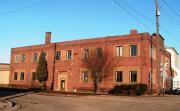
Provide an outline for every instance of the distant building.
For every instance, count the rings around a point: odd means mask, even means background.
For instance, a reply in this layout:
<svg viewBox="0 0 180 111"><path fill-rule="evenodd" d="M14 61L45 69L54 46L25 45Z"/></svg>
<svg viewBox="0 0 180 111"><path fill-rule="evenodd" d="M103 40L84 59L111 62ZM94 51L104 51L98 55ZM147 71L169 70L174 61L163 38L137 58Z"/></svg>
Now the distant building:
<svg viewBox="0 0 180 111"><path fill-rule="evenodd" d="M158 72L157 66L157 38L156 34L151 35L147 32L143 33L139 33L135 30L131 30L130 34L126 35L116 36L112 36L97 38L70 41L54 43L51 43L51 33L47 31L46 35L45 44L30 46L15 48L11 48L11 57L10 70L11 68L10 77L10 83L12 86L23 87L38 87L40 83L36 80L35 75L36 69L39 56L42 50L46 53L46 57L48 64L48 74L47 87L50 88L54 85L53 90L60 91L79 91L93 88L93 83L91 77L90 72L87 68L82 61L84 57L88 57L89 53L94 50L99 54L106 49L109 51L109 56L113 58L114 61L112 65L113 69L109 71L109 75L103 82L99 84L99 89L105 91L109 90L118 84L129 84L142 83L152 87L154 92L157 92L158 88L162 88L162 77L156 73ZM164 40L162 36L159 36L160 44L160 63L165 63L170 62L170 54L166 50L164 46ZM168 67L166 80L165 85L166 88L169 88L171 83L170 78L171 77L170 64ZM152 85L150 83L150 78L151 68L153 72L152 75ZM151 36L152 38L152 48L151 45ZM151 55L151 48L152 50L152 58Z"/></svg>
<svg viewBox="0 0 180 111"><path fill-rule="evenodd" d="M10 69L9 70L10 64L6 64L0 63L0 87L5 87L9 85L9 81Z"/></svg>
<svg viewBox="0 0 180 111"><path fill-rule="evenodd" d="M176 52L175 48L171 47L165 49L171 54L171 65L173 72L173 89L180 88L180 76L179 61L179 55L177 51Z"/></svg>

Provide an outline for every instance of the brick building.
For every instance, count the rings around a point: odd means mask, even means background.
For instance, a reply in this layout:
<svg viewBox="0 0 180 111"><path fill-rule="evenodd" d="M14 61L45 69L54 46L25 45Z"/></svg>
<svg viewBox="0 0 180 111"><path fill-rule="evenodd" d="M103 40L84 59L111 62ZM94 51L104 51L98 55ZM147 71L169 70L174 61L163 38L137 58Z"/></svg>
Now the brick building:
<svg viewBox="0 0 180 111"><path fill-rule="evenodd" d="M162 85L162 79L157 74L157 38L156 34L151 35L148 33L139 33L135 30L131 30L129 35L115 36L109 36L105 37L88 39L68 41L65 42L51 43L51 33L47 31L46 35L45 44L39 45L16 48L11 48L10 79L10 85L18 87L39 87L39 82L35 78L35 74L38 58L42 50L46 53L46 57L48 64L48 76L47 87L52 87L53 85L53 90L61 91L60 90L70 91L86 89L92 89L93 83L90 79L90 71L83 65L82 61L84 54L91 53L91 49L96 50L102 49L102 50L106 47L114 60L112 65L113 69L109 73L109 75L99 86L100 89L107 90L112 89L114 85L119 84L123 84L144 83L150 85L150 81L149 76L152 68L153 73L152 76L152 86L154 91L157 91L158 85L161 87ZM166 62L170 62L170 54L165 50L164 45L164 39L160 35L160 57L161 63ZM169 65L168 70L168 77L165 83L167 88L170 83L171 69ZM152 48L151 46L151 36L152 37ZM151 47L153 52L151 54ZM150 64L152 59L152 65Z"/></svg>

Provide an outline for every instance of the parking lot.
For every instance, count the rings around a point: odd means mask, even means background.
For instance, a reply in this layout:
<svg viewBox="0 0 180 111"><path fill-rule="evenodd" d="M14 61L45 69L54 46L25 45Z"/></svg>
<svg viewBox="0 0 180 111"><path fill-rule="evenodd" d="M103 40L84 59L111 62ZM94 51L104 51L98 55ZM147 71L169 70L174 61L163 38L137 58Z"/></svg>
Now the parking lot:
<svg viewBox="0 0 180 111"><path fill-rule="evenodd" d="M173 96L167 95L164 97L159 97L155 96L151 97L147 96L136 97L122 96L110 96L106 95L96 96L84 96L64 95L53 95L55 96L40 95L36 93L37 94L30 94L12 99L10 100L14 102L15 102L21 106L21 109L18 111L180 111L180 96Z"/></svg>

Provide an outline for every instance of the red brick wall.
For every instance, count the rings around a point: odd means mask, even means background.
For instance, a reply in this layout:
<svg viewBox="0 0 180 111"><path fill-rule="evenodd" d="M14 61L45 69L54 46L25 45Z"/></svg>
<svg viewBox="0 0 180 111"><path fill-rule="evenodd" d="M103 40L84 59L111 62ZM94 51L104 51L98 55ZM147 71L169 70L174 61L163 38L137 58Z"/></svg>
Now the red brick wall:
<svg viewBox="0 0 180 111"><path fill-rule="evenodd" d="M10 84L17 85L22 85L28 87L37 86L39 85L38 81L34 82L30 79L32 71L36 69L37 63L32 63L32 56L34 52L40 53L43 49L46 53L47 51L48 71L49 72L48 77L47 86L50 88L54 82L54 90L58 90L58 84L60 84L60 81L58 81L58 74L62 72L67 72L67 85L68 91L72 91L78 88L93 88L93 82L85 83L81 82L81 74L80 69L86 67L82 63L82 49L84 48L107 47L114 60L113 64L112 64L114 68L109 73L110 76L103 81L99 86L105 89L105 88L109 89L113 87L113 86L117 84L114 80L115 78L114 73L114 69L120 69L126 72L124 75L127 76L124 82L129 83L128 77L129 73L128 72L135 69L138 70L138 82L141 83L149 84L148 77L150 70L150 58L149 54L150 40L151 35L147 33L133 33L133 34L121 36L112 36L101 38L88 39L82 40L71 41L56 43L46 44L42 45L32 46L17 48L12 48L11 53L11 58L10 71L11 69L10 78ZM54 62L55 50L61 50L65 51L70 49L74 50L73 51L73 60L65 60L55 61L55 65ZM14 76L13 76L15 71L25 71L25 81L13 80ZM124 47L123 57L119 58L115 57L115 45L123 45ZM14 58L16 54L26 54L26 63L14 63ZM138 57L130 57L129 54L130 49L130 45L138 45ZM154 78L156 81L153 85L154 90L157 90L157 71L156 73L157 65L157 60L153 60ZM171 57L164 48L163 39L161 39L161 54L169 58ZM153 46L157 46L156 36L153 36Z"/></svg>

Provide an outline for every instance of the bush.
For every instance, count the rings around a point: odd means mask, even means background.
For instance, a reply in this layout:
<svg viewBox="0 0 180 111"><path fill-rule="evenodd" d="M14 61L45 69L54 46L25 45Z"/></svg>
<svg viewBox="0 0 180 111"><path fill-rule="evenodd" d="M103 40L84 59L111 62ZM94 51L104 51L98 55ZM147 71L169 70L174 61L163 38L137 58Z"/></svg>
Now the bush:
<svg viewBox="0 0 180 111"><path fill-rule="evenodd" d="M147 85L145 84L131 84L127 85L123 84L125 85L118 85L114 86L114 88L109 91L109 94L116 95L122 94L125 95L135 95L139 96L145 94L147 90Z"/></svg>

